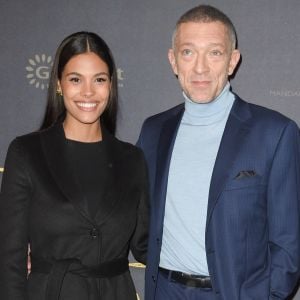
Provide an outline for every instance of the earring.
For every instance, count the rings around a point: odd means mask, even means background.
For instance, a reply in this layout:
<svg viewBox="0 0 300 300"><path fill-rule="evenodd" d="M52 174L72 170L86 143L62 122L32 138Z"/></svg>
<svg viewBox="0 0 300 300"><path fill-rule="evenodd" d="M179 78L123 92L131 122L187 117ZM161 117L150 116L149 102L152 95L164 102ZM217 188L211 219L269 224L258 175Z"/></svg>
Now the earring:
<svg viewBox="0 0 300 300"><path fill-rule="evenodd" d="M63 95L61 90L59 89L58 88L56 92L57 94L58 95L62 97Z"/></svg>

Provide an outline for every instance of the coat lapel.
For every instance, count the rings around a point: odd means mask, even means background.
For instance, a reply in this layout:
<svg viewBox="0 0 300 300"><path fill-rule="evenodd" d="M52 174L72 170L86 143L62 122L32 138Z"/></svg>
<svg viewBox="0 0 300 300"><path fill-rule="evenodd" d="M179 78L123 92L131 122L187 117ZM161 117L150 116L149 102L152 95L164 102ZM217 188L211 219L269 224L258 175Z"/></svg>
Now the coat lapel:
<svg viewBox="0 0 300 300"><path fill-rule="evenodd" d="M65 197L70 201L80 214L94 224L97 223L98 227L104 222L116 205L120 197L115 195L115 194L120 192L121 186L119 186L124 180L119 179L123 173L119 166L119 160L122 160L122 149L120 149L118 141L104 129L103 132L103 137L105 141L105 158L107 161L107 167L105 171L108 177L106 189L101 204L98 208L94 218L90 216L88 208L85 205L84 195L78 183L72 167L67 163L69 160L66 149L64 132L61 124L56 124L41 134L41 140L48 167L49 168L53 178Z"/></svg>
<svg viewBox="0 0 300 300"><path fill-rule="evenodd" d="M98 225L103 224L111 214L112 211L116 208L118 203L121 198L120 196L126 187L126 184L124 180L124 171L127 172L122 167L122 161L125 159L122 157L123 153L122 148L119 141L113 136L105 130L103 130L103 136L105 143L104 145L105 149L106 169L106 175L108 179L106 189L104 193L103 198L95 216Z"/></svg>
<svg viewBox="0 0 300 300"><path fill-rule="evenodd" d="M64 131L61 123L59 123L54 125L50 128L41 133L41 141L43 150L47 163L49 169L51 173L54 180L64 195L74 206L78 210L80 214L89 219L89 217L86 209L83 205L83 195L76 181L75 175L71 165L67 163L69 160L66 149Z"/></svg>
<svg viewBox="0 0 300 300"><path fill-rule="evenodd" d="M247 103L243 101L236 96L236 99L230 114L228 118L220 145L213 171L210 187L208 203L207 218L206 225L206 229L207 229L215 206L224 187L229 175L229 172L240 150L241 146L249 131L249 126L247 121L251 116Z"/></svg>
<svg viewBox="0 0 300 300"><path fill-rule="evenodd" d="M163 222L165 205L167 188L169 168L170 166L171 157L177 133L184 110L184 106L182 105L180 110L176 114L171 116L170 118L166 120L162 128L159 139L157 152L157 156L156 175L155 184L154 199L157 200L155 204L156 207L153 211L157 212L157 218L158 222L156 222L158 232L162 231L162 227L161 225Z"/></svg>

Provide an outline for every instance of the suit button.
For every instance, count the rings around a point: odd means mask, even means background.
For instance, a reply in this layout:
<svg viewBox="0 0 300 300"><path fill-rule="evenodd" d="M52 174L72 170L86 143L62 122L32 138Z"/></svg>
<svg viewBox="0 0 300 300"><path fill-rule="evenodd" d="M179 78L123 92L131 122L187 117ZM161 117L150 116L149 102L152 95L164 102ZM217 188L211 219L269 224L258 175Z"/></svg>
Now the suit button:
<svg viewBox="0 0 300 300"><path fill-rule="evenodd" d="M154 283L156 280L154 275L152 275L152 279Z"/></svg>
<svg viewBox="0 0 300 300"><path fill-rule="evenodd" d="M157 238L156 241L158 245L160 244L160 240L161 239Z"/></svg>
<svg viewBox="0 0 300 300"><path fill-rule="evenodd" d="M96 228L92 228L90 231L90 234L93 239L96 239L97 238L99 234L97 229Z"/></svg>

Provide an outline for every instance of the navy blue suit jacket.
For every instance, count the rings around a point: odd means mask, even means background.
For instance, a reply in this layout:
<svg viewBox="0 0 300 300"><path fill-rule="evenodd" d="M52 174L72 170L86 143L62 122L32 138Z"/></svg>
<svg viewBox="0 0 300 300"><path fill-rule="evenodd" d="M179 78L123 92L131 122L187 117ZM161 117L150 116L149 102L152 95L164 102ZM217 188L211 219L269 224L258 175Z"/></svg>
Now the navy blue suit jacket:
<svg viewBox="0 0 300 300"><path fill-rule="evenodd" d="M294 122L278 113L256 105L247 103L237 96L226 124L212 175L208 203L206 230L206 251L208 266L216 299L235 300L285 299L296 286L299 273L300 249L299 215L300 205L300 153L299 130ZM155 294L160 254L169 166L176 135L185 106L181 104L167 111L151 117L144 122L138 143L144 152L149 168L151 191L151 222L147 261L145 294L146 300L155 300Z"/></svg>

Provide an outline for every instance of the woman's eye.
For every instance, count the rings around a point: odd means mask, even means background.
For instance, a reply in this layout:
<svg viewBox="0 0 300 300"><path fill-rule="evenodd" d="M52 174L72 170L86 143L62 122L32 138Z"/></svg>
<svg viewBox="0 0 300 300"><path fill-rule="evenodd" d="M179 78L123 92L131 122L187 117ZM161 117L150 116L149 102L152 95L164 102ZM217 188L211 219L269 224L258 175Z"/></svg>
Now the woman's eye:
<svg viewBox="0 0 300 300"><path fill-rule="evenodd" d="M71 79L70 77L70 81L74 83L79 83L80 81L80 79L76 77L72 77Z"/></svg>
<svg viewBox="0 0 300 300"><path fill-rule="evenodd" d="M107 81L107 78L101 77L97 78L96 79L97 84L98 83L102 83Z"/></svg>

